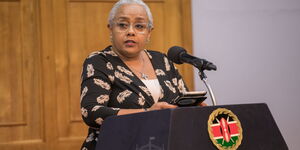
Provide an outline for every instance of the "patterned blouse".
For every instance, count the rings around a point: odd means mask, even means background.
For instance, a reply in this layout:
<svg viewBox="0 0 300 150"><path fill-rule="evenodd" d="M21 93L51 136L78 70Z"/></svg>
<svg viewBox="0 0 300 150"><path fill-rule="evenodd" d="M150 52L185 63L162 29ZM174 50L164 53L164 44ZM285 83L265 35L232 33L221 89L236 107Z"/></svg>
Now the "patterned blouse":
<svg viewBox="0 0 300 150"><path fill-rule="evenodd" d="M83 65L81 89L81 95L80 100L82 117L85 123L90 127L88 135L82 146L82 150L94 150L96 145L100 127L105 118L117 114L120 108L130 109L149 108L155 103L148 89L144 84L112 50L110 46L103 50L91 53L85 61ZM164 101L169 103L177 97L187 89L182 78L173 64L165 55L159 52L149 50L145 50L152 64L161 87L161 94L158 102Z"/></svg>

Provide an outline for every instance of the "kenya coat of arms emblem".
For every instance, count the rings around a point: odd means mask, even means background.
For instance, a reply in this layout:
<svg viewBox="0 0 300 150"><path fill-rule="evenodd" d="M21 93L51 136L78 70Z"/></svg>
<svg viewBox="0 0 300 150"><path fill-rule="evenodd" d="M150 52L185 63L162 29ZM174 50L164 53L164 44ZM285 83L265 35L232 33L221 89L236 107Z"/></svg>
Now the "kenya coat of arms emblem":
<svg viewBox="0 0 300 150"><path fill-rule="evenodd" d="M211 140L216 147L220 150L235 150L238 148L242 141L243 136L242 135L242 127L240 122L236 115L231 111L227 109L223 108L218 108L211 113L209 117L208 124L208 132Z"/></svg>

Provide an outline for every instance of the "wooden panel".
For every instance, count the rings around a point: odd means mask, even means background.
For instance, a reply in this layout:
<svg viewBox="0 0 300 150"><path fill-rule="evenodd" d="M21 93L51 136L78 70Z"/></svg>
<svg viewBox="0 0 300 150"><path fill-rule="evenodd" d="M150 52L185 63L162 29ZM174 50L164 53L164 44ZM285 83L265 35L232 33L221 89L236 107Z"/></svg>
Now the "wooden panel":
<svg viewBox="0 0 300 150"><path fill-rule="evenodd" d="M0 2L19 2L21 0L0 0Z"/></svg>
<svg viewBox="0 0 300 150"><path fill-rule="evenodd" d="M80 114L79 100L80 78L81 66L83 61L86 56L84 52L88 49L96 49L99 42L96 41L96 37L91 35L92 32L100 33L96 31L82 30L83 25L87 24L92 25L95 18L94 16L82 16L87 14L86 10L87 11L92 11L87 13L90 14L95 13L95 10L91 9L89 10L85 9L85 5L76 5L68 4L64 2L58 0L54 2L57 7L55 9L55 16L58 15L60 19L55 21L55 30L58 31L57 35L59 38L55 39L55 57L57 89L57 102L58 114L57 112L58 120L59 140L63 143L76 143L77 149L78 149L83 140L84 136L86 135L87 127L82 122ZM59 16L62 14L67 14L63 16ZM78 92L72 92L76 90ZM94 26L98 25L96 23ZM82 129L84 130L77 130Z"/></svg>
<svg viewBox="0 0 300 150"><path fill-rule="evenodd" d="M40 145L43 140L43 133L41 105L40 80L40 70L39 49L37 17L36 15L37 11L36 5L37 3L33 0L25 0L23 1L0 1L0 64L0 70L2 71L0 75L0 99L1 103L0 108L0 150L3 147L13 147L12 149L26 145Z"/></svg>
<svg viewBox="0 0 300 150"><path fill-rule="evenodd" d="M16 2L2 2L0 5L0 15L1 22L0 24L1 34L0 69L4 71L0 75L0 99L2 104L0 106L0 126L19 125L23 125L25 124L23 108L24 101L23 103L22 82L22 70L21 66L22 64L21 37L20 33L21 29L20 14L20 4ZM17 111L21 113L13 113ZM14 17L16 19L10 19ZM15 57L17 59L11 59Z"/></svg>
<svg viewBox="0 0 300 150"><path fill-rule="evenodd" d="M71 2L110 2L114 3L118 1L116 0L68 0ZM146 2L163 2L166 0L143 0Z"/></svg>
<svg viewBox="0 0 300 150"><path fill-rule="evenodd" d="M153 30L151 34L151 38L149 44L147 44L146 48L149 49L154 50L158 50L163 52L167 50L164 50L165 40L165 36L164 31L165 33L164 26L164 7L164 3L147 3L151 10L153 17L154 30Z"/></svg>
<svg viewBox="0 0 300 150"><path fill-rule="evenodd" d="M193 49L192 44L193 46L192 39L192 23L191 16L192 18L191 11L191 1L189 0L181 0L179 3L180 7L181 19L180 24L182 24L181 28L182 36L182 46L187 50L189 54L193 54ZM188 86L190 90L194 90L194 79L193 66L188 64L183 64L181 69L180 72L183 76L185 80L185 81Z"/></svg>
<svg viewBox="0 0 300 150"><path fill-rule="evenodd" d="M41 57L42 61L41 68L41 72L43 72L42 77L42 85L41 90L43 94L42 96L44 109L44 131L46 144L44 145L42 149L49 150L57 150L58 133L57 120L57 112L58 114L56 99L57 99L56 94L56 76L55 69L56 71L55 61L55 57L54 53L56 48L54 42L55 39L60 38L54 33L57 33L54 28L53 5L53 0L40 0L39 3L40 10L39 19L41 35L40 40L41 38L41 52L42 50Z"/></svg>

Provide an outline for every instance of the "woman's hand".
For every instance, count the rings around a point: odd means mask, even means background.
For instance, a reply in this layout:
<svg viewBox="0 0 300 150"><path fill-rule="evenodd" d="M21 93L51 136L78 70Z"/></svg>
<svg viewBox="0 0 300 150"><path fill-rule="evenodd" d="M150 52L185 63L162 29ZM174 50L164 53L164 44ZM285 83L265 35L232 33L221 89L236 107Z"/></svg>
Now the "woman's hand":
<svg viewBox="0 0 300 150"><path fill-rule="evenodd" d="M154 103L150 108L147 109L150 110L159 110L164 109L175 108L178 106L170 104L166 102L156 102L158 103Z"/></svg>
<svg viewBox="0 0 300 150"><path fill-rule="evenodd" d="M172 105L166 102L158 102L154 104L149 108L146 110L158 110L171 108L175 108L177 107L176 105ZM120 109L120 110L117 115L123 115L136 113L141 112L145 112L145 109Z"/></svg>
<svg viewBox="0 0 300 150"><path fill-rule="evenodd" d="M207 106L207 104L203 102L199 104L197 105L199 106Z"/></svg>

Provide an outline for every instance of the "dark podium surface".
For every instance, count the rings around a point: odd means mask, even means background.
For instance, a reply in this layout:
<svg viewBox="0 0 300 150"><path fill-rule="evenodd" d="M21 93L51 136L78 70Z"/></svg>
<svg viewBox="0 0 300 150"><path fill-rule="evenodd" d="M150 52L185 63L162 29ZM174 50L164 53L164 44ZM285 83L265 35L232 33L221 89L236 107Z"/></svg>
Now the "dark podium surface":
<svg viewBox="0 0 300 150"><path fill-rule="evenodd" d="M209 116L216 108L226 108L232 111L237 116L241 123L243 131L243 139L241 145L237 148L240 150L284 150L289 149L288 148L266 104L243 104L241 105L226 105L202 107L182 107L174 109L160 110L121 116L114 116L106 119L100 131L96 148L96 150L213 150L217 149L211 141L209 137L207 124Z"/></svg>

